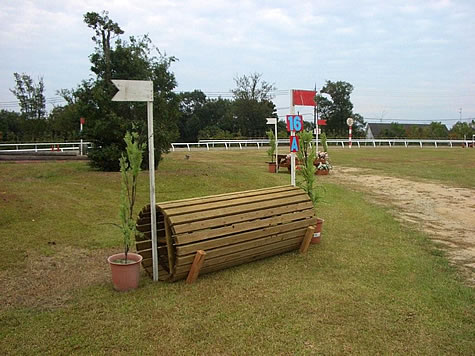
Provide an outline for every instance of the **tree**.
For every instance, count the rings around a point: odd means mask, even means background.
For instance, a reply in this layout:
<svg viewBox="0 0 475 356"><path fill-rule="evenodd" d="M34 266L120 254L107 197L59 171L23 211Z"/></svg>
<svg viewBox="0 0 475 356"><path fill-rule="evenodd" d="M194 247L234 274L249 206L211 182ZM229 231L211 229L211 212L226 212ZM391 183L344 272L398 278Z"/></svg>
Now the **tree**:
<svg viewBox="0 0 475 356"><path fill-rule="evenodd" d="M474 121L473 119L471 123L458 121L456 124L454 124L450 131L449 136L450 138L457 139L463 139L467 138L470 139L473 137L471 136L475 134L475 119Z"/></svg>
<svg viewBox="0 0 475 356"><path fill-rule="evenodd" d="M46 110L44 91L44 84L42 76L36 84L29 75L25 74L14 73L15 81L15 88L10 90L17 98L19 102L21 112L26 119L41 119L45 118Z"/></svg>
<svg viewBox="0 0 475 356"><path fill-rule="evenodd" d="M448 138L448 131L447 127L440 122L431 122L429 126L426 130L426 137L431 138Z"/></svg>
<svg viewBox="0 0 475 356"><path fill-rule="evenodd" d="M110 42L112 38L123 33L118 24L109 19L107 12L103 11L101 16L96 13L87 13L84 17L84 22L96 32L93 38L97 45L94 52L90 57L92 65L91 69L96 75L95 79L85 80L74 91L66 92L68 104L77 114L77 119L84 116L87 120L83 133L84 137L94 143L94 148L88 153L92 166L106 171L118 171L121 152L125 149L124 134L135 126L139 135L139 143L147 143L147 122L146 103L130 102L111 102L114 91L110 78L153 81L154 105L154 140L156 165L158 165L162 153L169 151L170 143L178 137L179 98L173 93L176 83L174 74L170 70L170 66L177 58L163 55L153 45L148 36L138 38L131 36L127 41L117 38L113 47ZM144 156L143 167L148 167L148 155Z"/></svg>
<svg viewBox="0 0 475 356"><path fill-rule="evenodd" d="M19 113L12 111L5 110L1 109L0 112L0 141L8 141L12 142L21 139L21 117Z"/></svg>
<svg viewBox="0 0 475 356"><path fill-rule="evenodd" d="M117 23L112 21L109 17L107 11L102 11L101 15L95 12L87 12L84 16L84 22L96 32L92 39L97 45L96 52L91 55L91 61L93 65L90 69L100 77L103 77L106 83L110 83L111 77L111 39L124 33Z"/></svg>
<svg viewBox="0 0 475 356"><path fill-rule="evenodd" d="M406 131L403 126L403 125L396 122L392 122L389 128L382 131L380 135L381 137L392 138L396 138L405 137L406 135Z"/></svg>
<svg viewBox="0 0 475 356"><path fill-rule="evenodd" d="M236 88L232 90L233 95L236 100L240 99L247 100L254 100L259 102L264 101L271 101L273 97L271 93L273 91L276 89L274 85L262 80L262 73L254 73L248 75L238 76L234 78Z"/></svg>
<svg viewBox="0 0 475 356"><path fill-rule="evenodd" d="M347 135L348 129L346 121L351 116L354 120L353 130L356 136L363 133L364 129L364 121L362 116L353 112L353 104L351 103L350 96L353 90L353 86L349 82L339 81L335 82L327 81L321 90L321 93L330 94L331 100L325 97L320 94L316 95L316 101L318 106L319 114L322 118L327 120L326 132L336 136L343 136Z"/></svg>
<svg viewBox="0 0 475 356"><path fill-rule="evenodd" d="M274 103L271 101L272 97L271 91L275 90L275 86L262 80L262 74L255 73L245 76L233 78L237 87L232 91L234 96L233 110L238 129L241 134L248 137L265 136L266 128L266 118L271 117L277 117Z"/></svg>

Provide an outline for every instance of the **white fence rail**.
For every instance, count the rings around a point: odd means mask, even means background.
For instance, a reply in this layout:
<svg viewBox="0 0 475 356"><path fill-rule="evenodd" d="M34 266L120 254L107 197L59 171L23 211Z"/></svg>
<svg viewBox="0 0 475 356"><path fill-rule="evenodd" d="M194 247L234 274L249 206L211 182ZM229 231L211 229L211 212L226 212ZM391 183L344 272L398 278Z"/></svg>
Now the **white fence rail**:
<svg viewBox="0 0 475 356"><path fill-rule="evenodd" d="M63 152L68 151L80 151L81 145L82 143L83 147L83 151L84 150L93 146L90 142L62 142L42 143L16 143L0 144L0 154L2 151L11 152L30 152L59 151Z"/></svg>
<svg viewBox="0 0 475 356"><path fill-rule="evenodd" d="M352 147L397 147L395 146L409 147L417 146L421 148L425 146L435 147L436 148L440 146L445 147L475 147L474 140L461 140L411 139L352 139ZM193 143L171 143L172 151L179 149L184 149L191 151L192 148L209 150L215 148L234 149L255 148L259 149L270 144L268 139L254 139L252 140L203 140ZM349 139L327 139L328 145L332 145L344 147L349 147ZM289 139L279 139L277 143L281 146L289 146Z"/></svg>
<svg viewBox="0 0 475 356"><path fill-rule="evenodd" d="M427 147L475 147L475 137L470 140L451 140L447 139L443 140L427 139L352 139L352 147L363 147ZM270 144L268 139L254 139L250 140L202 140L192 143L171 143L172 152L178 149L190 151L194 149L208 150L215 149L236 149L255 148L259 149ZM0 152L30 152L53 151L60 151L64 152L71 151L80 151L81 142L62 142L40 143L16 143L0 144ZM348 147L349 139L327 139L328 145L339 146L343 148ZM279 146L288 147L289 143L289 139L278 139ZM85 150L92 147L92 142L82 142L83 150Z"/></svg>

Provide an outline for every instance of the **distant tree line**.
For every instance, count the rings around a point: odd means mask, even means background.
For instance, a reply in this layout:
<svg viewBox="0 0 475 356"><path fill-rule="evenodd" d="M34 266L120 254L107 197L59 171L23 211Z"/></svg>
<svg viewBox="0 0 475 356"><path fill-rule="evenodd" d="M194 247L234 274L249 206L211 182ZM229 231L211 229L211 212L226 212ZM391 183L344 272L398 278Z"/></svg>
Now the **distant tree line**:
<svg viewBox="0 0 475 356"><path fill-rule="evenodd" d="M391 123L388 128L381 131L378 137L383 138L415 138L450 139L458 139L471 138L475 133L475 120L473 120L469 123L460 121L453 125L450 131L445 125L440 122L433 121L428 125L405 125L395 122Z"/></svg>

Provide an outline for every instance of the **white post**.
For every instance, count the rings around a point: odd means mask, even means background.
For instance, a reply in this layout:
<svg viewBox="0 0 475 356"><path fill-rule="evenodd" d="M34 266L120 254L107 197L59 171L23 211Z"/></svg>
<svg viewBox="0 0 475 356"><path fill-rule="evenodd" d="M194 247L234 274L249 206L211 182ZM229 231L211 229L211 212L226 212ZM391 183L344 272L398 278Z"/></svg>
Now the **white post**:
<svg viewBox="0 0 475 356"><path fill-rule="evenodd" d="M155 186L155 176L154 153L154 145L153 122L153 102L148 100L147 105L148 135L149 166L150 197L151 228L152 238L152 252L153 274L153 280L158 282L158 258L157 239L156 216Z"/></svg>
<svg viewBox="0 0 475 356"><path fill-rule="evenodd" d="M83 153L83 139L81 134L80 145L80 154L82 157ZM83 125L81 121L80 126L80 133L82 133L83 129Z"/></svg>
<svg viewBox="0 0 475 356"><path fill-rule="evenodd" d="M296 178L295 173L296 175L295 162L295 153L291 151L291 184L292 186L296 186ZM291 90L290 93L290 115L294 115L295 113L295 108L293 104L293 90ZM291 136L295 136L295 130L291 130Z"/></svg>

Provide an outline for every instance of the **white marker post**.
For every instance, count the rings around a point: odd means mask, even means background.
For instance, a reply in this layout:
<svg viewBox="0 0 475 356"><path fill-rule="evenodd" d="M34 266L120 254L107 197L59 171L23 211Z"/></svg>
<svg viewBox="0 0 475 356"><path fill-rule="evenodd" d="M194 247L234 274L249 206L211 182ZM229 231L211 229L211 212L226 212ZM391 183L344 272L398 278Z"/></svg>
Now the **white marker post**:
<svg viewBox="0 0 475 356"><path fill-rule="evenodd" d="M83 154L83 140L82 136L83 126L85 122L85 118L83 117L81 117L80 120L80 131L81 135L80 144L80 156L84 155Z"/></svg>
<svg viewBox="0 0 475 356"><path fill-rule="evenodd" d="M125 80L112 80L113 83L119 90L112 99L112 101L132 101L147 102L148 143L149 161L150 202L152 244L153 281L158 281L158 259L157 240L156 217L155 184L154 146L153 123L153 81Z"/></svg>
<svg viewBox="0 0 475 356"><path fill-rule="evenodd" d="M275 118L267 118L267 124L271 125L274 124L275 132L275 149L276 169L276 173L278 173L278 147L277 128L277 119Z"/></svg>
<svg viewBox="0 0 475 356"><path fill-rule="evenodd" d="M346 121L349 128L349 147L351 150L352 144L352 126L354 123L353 119L351 117L346 120L348 121Z"/></svg>

